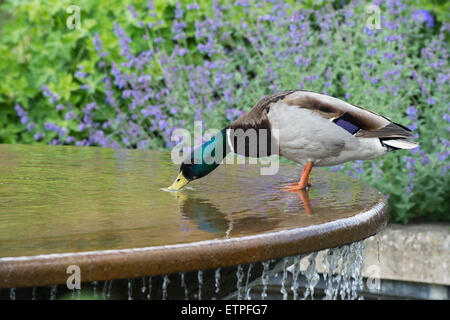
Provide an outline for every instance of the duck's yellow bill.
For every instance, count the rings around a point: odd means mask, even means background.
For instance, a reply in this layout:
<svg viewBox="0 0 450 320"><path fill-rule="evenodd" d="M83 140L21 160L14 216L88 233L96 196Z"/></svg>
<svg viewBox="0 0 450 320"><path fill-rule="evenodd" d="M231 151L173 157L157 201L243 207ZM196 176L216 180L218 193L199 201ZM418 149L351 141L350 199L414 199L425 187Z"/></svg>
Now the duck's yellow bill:
<svg viewBox="0 0 450 320"><path fill-rule="evenodd" d="M190 182L183 176L182 172L180 172L176 179L171 186L168 187L168 190L173 191L177 191L181 189Z"/></svg>

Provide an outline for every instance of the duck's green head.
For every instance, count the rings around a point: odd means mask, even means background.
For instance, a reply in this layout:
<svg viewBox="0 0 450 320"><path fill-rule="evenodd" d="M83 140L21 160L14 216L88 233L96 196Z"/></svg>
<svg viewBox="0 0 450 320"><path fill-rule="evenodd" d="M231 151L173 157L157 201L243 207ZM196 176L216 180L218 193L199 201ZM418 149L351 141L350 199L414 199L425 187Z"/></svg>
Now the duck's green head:
<svg viewBox="0 0 450 320"><path fill-rule="evenodd" d="M200 147L191 152L191 153L183 162L180 167L180 171L177 177L173 183L168 189L172 191L177 191L181 189L191 181L201 178L212 172L216 168L218 167L227 153L225 140L226 138L226 132L225 129Z"/></svg>

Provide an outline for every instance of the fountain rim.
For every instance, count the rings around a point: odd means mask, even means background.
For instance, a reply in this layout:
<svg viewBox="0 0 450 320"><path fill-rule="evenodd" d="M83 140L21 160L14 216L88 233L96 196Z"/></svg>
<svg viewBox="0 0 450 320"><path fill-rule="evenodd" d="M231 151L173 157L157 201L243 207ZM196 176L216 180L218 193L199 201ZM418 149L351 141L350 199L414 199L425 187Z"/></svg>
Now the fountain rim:
<svg viewBox="0 0 450 320"><path fill-rule="evenodd" d="M76 265L80 268L81 282L102 281L107 280L133 278L141 276L155 276L167 274L219 268L251 263L297 255L339 246L362 240L375 234L384 228L388 222L388 210L387 201L381 194L378 202L368 210L349 217L309 226L238 237L206 240L188 243L125 249L116 249L68 253L46 254L32 256L10 257L0 257L0 288L26 287L65 284L70 274L66 272L69 265Z"/></svg>

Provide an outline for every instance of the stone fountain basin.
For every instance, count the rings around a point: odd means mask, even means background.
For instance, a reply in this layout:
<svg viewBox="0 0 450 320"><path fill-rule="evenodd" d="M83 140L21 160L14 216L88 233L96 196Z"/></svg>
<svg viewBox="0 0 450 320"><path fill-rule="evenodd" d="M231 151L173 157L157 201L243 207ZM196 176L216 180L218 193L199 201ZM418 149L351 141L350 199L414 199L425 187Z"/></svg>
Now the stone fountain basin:
<svg viewBox="0 0 450 320"><path fill-rule="evenodd" d="M87 147L0 145L0 288L43 286L67 283L67 267L74 264L80 268L82 282L141 277L219 268L281 258L344 245L370 237L386 226L388 220L387 203L382 194L365 184L349 177L322 170L313 170L310 195L312 214L306 212L298 194L284 191L278 188L284 183L297 180L301 168L281 163L278 175L260 176L260 165L223 165L206 177L190 184L188 188L176 193L162 191L176 176L178 169L170 160L170 154L161 152Z"/></svg>

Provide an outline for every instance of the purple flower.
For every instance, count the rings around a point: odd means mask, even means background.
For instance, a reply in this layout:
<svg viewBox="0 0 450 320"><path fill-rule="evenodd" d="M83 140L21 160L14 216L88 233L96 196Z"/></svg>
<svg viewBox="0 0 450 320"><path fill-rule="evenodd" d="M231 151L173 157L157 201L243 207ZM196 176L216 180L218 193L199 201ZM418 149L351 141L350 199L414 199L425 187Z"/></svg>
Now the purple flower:
<svg viewBox="0 0 450 320"><path fill-rule="evenodd" d="M94 47L98 53L99 57L104 57L109 53L103 51L103 45L101 41L100 37L98 33L96 33L93 38L92 42L94 46Z"/></svg>
<svg viewBox="0 0 450 320"><path fill-rule="evenodd" d="M39 141L42 137L42 134L40 133L35 133L37 134L33 134L35 135L33 136L35 141Z"/></svg>
<svg viewBox="0 0 450 320"><path fill-rule="evenodd" d="M50 103L54 104L53 103L59 100L59 96L55 93L53 93L45 84L41 86L41 90L43 90L44 96L45 96L50 98Z"/></svg>
<svg viewBox="0 0 450 320"><path fill-rule="evenodd" d="M153 0L149 0L147 6L148 10L154 10L155 8L154 2Z"/></svg>
<svg viewBox="0 0 450 320"><path fill-rule="evenodd" d="M87 74L86 72L79 70L75 72L74 76L77 78L81 79L86 78Z"/></svg>
<svg viewBox="0 0 450 320"><path fill-rule="evenodd" d="M26 113L22 107L20 106L22 105L16 104L14 108L16 111L18 116L21 117L25 115L26 115Z"/></svg>
<svg viewBox="0 0 450 320"><path fill-rule="evenodd" d="M373 56L378 52L378 48L376 48L372 50L368 49L366 50L367 54L367 55L372 56Z"/></svg>
<svg viewBox="0 0 450 320"><path fill-rule="evenodd" d="M114 32L119 39L119 44L121 48L121 54L127 58L127 60L132 60L133 56L130 49L129 45L132 41L131 42L131 38L128 37L123 29L118 22L114 22Z"/></svg>
<svg viewBox="0 0 450 320"><path fill-rule="evenodd" d="M103 146L103 147L107 147L108 145L107 141L102 130L96 130L95 132L91 134L90 139L92 142Z"/></svg>
<svg viewBox="0 0 450 320"><path fill-rule="evenodd" d="M409 106L406 111L407 114L409 119L414 120L412 121L417 120L418 116L417 109L416 110L415 106Z"/></svg>
<svg viewBox="0 0 450 320"><path fill-rule="evenodd" d="M250 1L248 0L239 0L235 1L234 5L237 6L247 7L250 6Z"/></svg>
<svg viewBox="0 0 450 320"><path fill-rule="evenodd" d="M27 125L27 129L29 133L30 132L36 127L35 123L30 123Z"/></svg>
<svg viewBox="0 0 450 320"><path fill-rule="evenodd" d="M75 118L75 115L73 110L71 110L65 114L65 120L67 121Z"/></svg>
<svg viewBox="0 0 450 320"><path fill-rule="evenodd" d="M132 17L136 19L138 16L138 14L136 10L132 5L128 5L127 7L130 12L132 15Z"/></svg>
<svg viewBox="0 0 450 320"><path fill-rule="evenodd" d="M449 154L449 151L447 151L443 153L439 153L438 151L437 156L440 161L444 161L448 158Z"/></svg>
<svg viewBox="0 0 450 320"><path fill-rule="evenodd" d="M28 123L29 119L27 115L25 115L21 117L21 123L24 124Z"/></svg>
<svg viewBox="0 0 450 320"><path fill-rule="evenodd" d="M200 6L196 3L192 3L194 4L187 4L186 7L187 10L199 10L200 8Z"/></svg>
<svg viewBox="0 0 450 320"><path fill-rule="evenodd" d="M141 110L141 113L145 116L147 117L153 115L157 114L158 110L159 111L157 107L155 106L147 106L147 107Z"/></svg>
<svg viewBox="0 0 450 320"><path fill-rule="evenodd" d="M179 2L177 2L175 10L175 18L178 19L182 19L183 17L183 11L181 7L181 3Z"/></svg>
<svg viewBox="0 0 450 320"><path fill-rule="evenodd" d="M188 50L184 48L180 48L178 51L178 54L179 56L183 56L188 53Z"/></svg>
<svg viewBox="0 0 450 320"><path fill-rule="evenodd" d="M57 132L59 131L59 127L55 124L51 122L46 122L44 125L45 129L48 131L52 131Z"/></svg>
<svg viewBox="0 0 450 320"><path fill-rule="evenodd" d="M417 123L415 122L412 124L407 126L409 130L410 129L412 131L416 131L418 128Z"/></svg>
<svg viewBox="0 0 450 320"><path fill-rule="evenodd" d="M434 18L430 12L424 9L419 9L421 10L415 10L412 14L412 19L419 22L428 24L428 27L433 27L434 25Z"/></svg>
<svg viewBox="0 0 450 320"><path fill-rule="evenodd" d="M344 168L345 167L341 164L342 165L333 166L331 169L332 172L338 172Z"/></svg>
<svg viewBox="0 0 450 320"><path fill-rule="evenodd" d="M24 110L20 104L16 104L14 108L16 110L17 114L20 118L21 123L24 124L28 123L29 121L28 113Z"/></svg>
<svg viewBox="0 0 450 320"><path fill-rule="evenodd" d="M75 143L77 147L78 146L82 146L86 145L86 141L87 143L86 139L81 140L83 141L78 141Z"/></svg>

